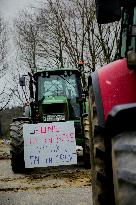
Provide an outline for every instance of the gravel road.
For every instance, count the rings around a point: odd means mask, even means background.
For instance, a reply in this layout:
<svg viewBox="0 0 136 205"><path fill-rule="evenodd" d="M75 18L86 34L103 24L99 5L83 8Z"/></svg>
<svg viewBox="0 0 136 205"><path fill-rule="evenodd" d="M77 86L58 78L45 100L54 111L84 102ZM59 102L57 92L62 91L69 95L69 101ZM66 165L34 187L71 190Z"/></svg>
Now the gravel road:
<svg viewBox="0 0 136 205"><path fill-rule="evenodd" d="M10 160L9 149L9 145L4 145L0 142L0 205L92 205L91 190L91 173L89 169L88 170L84 169L82 161L78 162L78 165L70 166L51 167L39 169L34 169L24 174L14 174L11 169Z"/></svg>

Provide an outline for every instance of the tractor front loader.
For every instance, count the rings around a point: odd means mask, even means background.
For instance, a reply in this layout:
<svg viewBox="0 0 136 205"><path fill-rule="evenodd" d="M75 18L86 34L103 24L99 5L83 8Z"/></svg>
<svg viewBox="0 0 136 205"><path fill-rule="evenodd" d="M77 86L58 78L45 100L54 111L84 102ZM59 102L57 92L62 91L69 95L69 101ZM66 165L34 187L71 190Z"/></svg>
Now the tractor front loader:
<svg viewBox="0 0 136 205"><path fill-rule="evenodd" d="M91 148L92 183L93 205L136 205L136 0L105 0L107 1L100 0L96 0L96 8L97 20L99 24L108 23L121 20L120 46L118 56L119 59L114 61L93 73L89 79L89 105L90 109L89 114L90 126ZM95 113L92 109L95 105L96 111ZM93 119L97 119L95 124ZM97 117L95 116L97 111Z"/></svg>
<svg viewBox="0 0 136 205"><path fill-rule="evenodd" d="M24 149L23 126L25 124L32 124L45 123L59 122L74 121L76 144L82 146L84 151L83 151L85 166L90 168L90 149L89 130L89 126L87 110L88 99L87 95L85 91L84 81L85 79L81 72L80 65L78 69L72 68L50 69L45 69L39 70L32 75L29 73L30 80L29 81L30 99L30 103L26 105L25 112L25 116L14 119L10 129L11 131L11 163L13 172L22 172L25 170L24 153ZM20 85L25 87L25 78L24 76L20 78Z"/></svg>

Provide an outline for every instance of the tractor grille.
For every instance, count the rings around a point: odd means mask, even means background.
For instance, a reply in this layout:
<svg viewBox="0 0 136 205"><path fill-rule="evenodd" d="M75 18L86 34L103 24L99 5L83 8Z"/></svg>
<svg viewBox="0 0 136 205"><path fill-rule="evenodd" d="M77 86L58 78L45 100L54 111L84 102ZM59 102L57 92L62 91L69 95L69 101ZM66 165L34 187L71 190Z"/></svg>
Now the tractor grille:
<svg viewBox="0 0 136 205"><path fill-rule="evenodd" d="M61 113L62 114L52 114L46 115L45 113L44 118L44 122L50 122L61 121L65 121L66 119L65 120L65 115Z"/></svg>
<svg viewBox="0 0 136 205"><path fill-rule="evenodd" d="M52 104L49 104L43 105L43 116L44 122L51 122L60 121L64 121L68 120L68 116L67 105L66 103L56 103Z"/></svg>

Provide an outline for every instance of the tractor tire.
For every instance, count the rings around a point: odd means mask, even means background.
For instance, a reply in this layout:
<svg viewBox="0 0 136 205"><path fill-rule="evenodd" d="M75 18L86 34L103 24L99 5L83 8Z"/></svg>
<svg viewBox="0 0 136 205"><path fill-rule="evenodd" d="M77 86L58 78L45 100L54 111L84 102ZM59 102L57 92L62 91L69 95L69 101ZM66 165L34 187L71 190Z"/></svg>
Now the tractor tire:
<svg viewBox="0 0 136 205"><path fill-rule="evenodd" d="M108 203L106 192L108 188L107 189L106 178L106 172L105 153L105 146L104 137L99 129L98 124L96 108L94 96L92 87L90 85L89 92L89 113L90 137L90 146L91 150L90 154L91 162L91 175L92 189L92 193L93 205L99 205L112 204L112 200L109 202Z"/></svg>
<svg viewBox="0 0 136 205"><path fill-rule="evenodd" d="M10 149L11 161L12 171L15 173L23 173L25 170L24 153L24 147L23 130L23 124L30 123L28 122L20 121L16 121L12 123L10 127L10 140L11 138Z"/></svg>
<svg viewBox="0 0 136 205"><path fill-rule="evenodd" d="M89 121L88 116L87 116L83 118L84 135L84 140L83 155L85 168L89 169L90 167L91 169L90 154L90 141L89 126Z"/></svg>
<svg viewBox="0 0 136 205"><path fill-rule="evenodd" d="M115 194L116 204L121 205L135 205L136 203L136 132L134 131L130 131L128 132L124 132L120 134L119 134L112 139L112 162L113 172L114 190Z"/></svg>

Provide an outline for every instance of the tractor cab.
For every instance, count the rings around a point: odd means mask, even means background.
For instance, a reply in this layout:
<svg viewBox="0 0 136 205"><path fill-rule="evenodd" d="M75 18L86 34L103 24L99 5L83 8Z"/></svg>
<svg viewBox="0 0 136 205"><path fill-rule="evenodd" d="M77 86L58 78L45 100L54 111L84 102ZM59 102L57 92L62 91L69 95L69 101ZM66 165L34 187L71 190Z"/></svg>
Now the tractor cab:
<svg viewBox="0 0 136 205"><path fill-rule="evenodd" d="M82 93L82 87L80 79L80 72L76 69L67 69L49 70L48 68L48 70L40 72L35 73L34 76L36 89L35 94L35 100L39 105L40 122L66 121L69 120L79 120L81 115L82 109L81 103Z"/></svg>
<svg viewBox="0 0 136 205"><path fill-rule="evenodd" d="M118 54L118 58L127 58L127 65L129 69L136 69L136 2L135 0L127 1L129 0L125 0L119 1L121 0L117 0L111 1L113 0L106 1L96 0L96 10L97 22L100 24L105 24L121 20L121 31L120 40L118 44L119 53Z"/></svg>

